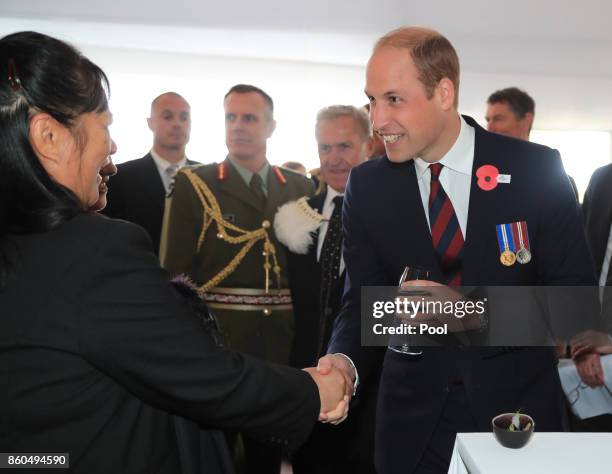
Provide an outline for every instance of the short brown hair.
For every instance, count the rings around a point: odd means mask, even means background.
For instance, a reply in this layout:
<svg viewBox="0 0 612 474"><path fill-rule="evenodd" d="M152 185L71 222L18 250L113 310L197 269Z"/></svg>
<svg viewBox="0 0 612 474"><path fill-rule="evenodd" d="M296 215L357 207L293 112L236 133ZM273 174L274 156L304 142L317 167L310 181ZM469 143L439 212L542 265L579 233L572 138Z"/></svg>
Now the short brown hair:
<svg viewBox="0 0 612 474"><path fill-rule="evenodd" d="M435 30L419 27L401 27L386 34L377 41L374 48L374 52L383 47L391 47L408 49L419 75L419 79L425 88L428 98L432 98L435 88L440 80L446 77L452 82L455 88L455 108L458 104L458 97L460 68L458 55L449 40Z"/></svg>
<svg viewBox="0 0 612 474"><path fill-rule="evenodd" d="M535 103L532 97L530 96L524 91L516 87L509 87L507 88L498 90L489 96L487 103L491 104L500 103L507 103L510 108L517 118L518 119L523 119L528 112L535 116Z"/></svg>
<svg viewBox="0 0 612 474"><path fill-rule="evenodd" d="M256 93L260 95L265 101L269 108L270 116L272 116L274 111L274 104L272 98L264 91L260 88L249 84L238 84L231 87L224 97L224 101L231 93L243 93L241 94L250 93Z"/></svg>

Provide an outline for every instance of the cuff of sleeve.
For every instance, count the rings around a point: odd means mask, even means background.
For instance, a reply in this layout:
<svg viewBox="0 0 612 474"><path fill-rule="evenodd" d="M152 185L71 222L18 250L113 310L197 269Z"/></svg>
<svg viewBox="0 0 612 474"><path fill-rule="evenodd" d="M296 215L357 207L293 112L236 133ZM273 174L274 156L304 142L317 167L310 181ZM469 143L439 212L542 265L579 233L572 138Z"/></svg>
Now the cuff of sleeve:
<svg viewBox="0 0 612 474"><path fill-rule="evenodd" d="M338 355L342 356L348 360L350 364L353 368L355 375L354 385L353 396L355 395L359 384L359 375L355 365L350 357L343 353L335 353L332 355Z"/></svg>

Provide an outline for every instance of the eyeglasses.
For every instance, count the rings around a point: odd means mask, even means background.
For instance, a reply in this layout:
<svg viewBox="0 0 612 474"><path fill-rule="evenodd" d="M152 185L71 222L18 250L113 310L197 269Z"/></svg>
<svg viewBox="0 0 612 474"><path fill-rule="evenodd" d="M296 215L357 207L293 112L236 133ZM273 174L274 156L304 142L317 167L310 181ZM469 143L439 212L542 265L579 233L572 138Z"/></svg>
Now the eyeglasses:
<svg viewBox="0 0 612 474"><path fill-rule="evenodd" d="M581 391L591 388L585 384L581 381L577 386L568 392L567 397L568 401L572 406L576 404L580 398ZM612 397L612 392L610 388L604 383L602 386L607 392L610 397Z"/></svg>

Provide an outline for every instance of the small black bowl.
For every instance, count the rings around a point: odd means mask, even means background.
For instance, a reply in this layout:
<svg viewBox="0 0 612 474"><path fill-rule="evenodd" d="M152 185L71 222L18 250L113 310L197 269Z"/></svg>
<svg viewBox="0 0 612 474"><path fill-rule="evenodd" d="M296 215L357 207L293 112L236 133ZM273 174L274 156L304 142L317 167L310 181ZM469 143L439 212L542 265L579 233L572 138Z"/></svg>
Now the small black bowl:
<svg viewBox="0 0 612 474"><path fill-rule="evenodd" d="M524 447L530 440L533 434L535 425L534 421L530 416L523 414L519 414L521 431L507 431L512 421L513 413L505 413L497 416L492 419L492 428L496 439L501 445L508 448L517 449ZM530 422L531 424L530 428L526 431L522 431Z"/></svg>

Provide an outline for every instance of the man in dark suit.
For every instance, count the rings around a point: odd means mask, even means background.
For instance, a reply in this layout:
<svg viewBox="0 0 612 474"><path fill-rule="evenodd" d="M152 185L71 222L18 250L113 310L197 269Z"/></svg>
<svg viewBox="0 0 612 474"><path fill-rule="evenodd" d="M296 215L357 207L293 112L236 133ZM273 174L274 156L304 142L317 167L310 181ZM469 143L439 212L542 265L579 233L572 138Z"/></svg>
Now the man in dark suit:
<svg viewBox="0 0 612 474"><path fill-rule="evenodd" d="M142 158L134 160L118 165L118 171L108 195L109 201L104 213L110 217L131 221L143 227L151 237L154 251L158 255L165 199L173 178L178 169L187 164L193 165L198 163L186 159L185 148L189 140L191 124L189 103L176 92L167 92L157 97L151 104L151 116L146 120L154 139L152 150Z"/></svg>
<svg viewBox="0 0 612 474"><path fill-rule="evenodd" d="M555 355L552 348L479 348L425 347L418 357L361 345L361 286L396 286L405 264L431 268L433 294L454 293L454 285L592 285L595 279L573 194L556 150L484 131L471 118L458 115L459 59L449 40L433 30L408 27L392 31L377 42L367 67L366 93L370 99L372 128L385 140L387 157L367 162L353 170L345 194L343 213L344 253L347 271L342 310L335 324L327 355L319 361L319 370L325 372L330 366L343 367L348 379L363 378L385 358L378 397L375 456L379 473L413 472L420 473L446 472L457 432L489 431L492 416L519 409L534 416L539 430L563 431L563 408ZM500 249L496 230L519 223L524 232L519 246L510 249L506 239ZM465 329L487 331L482 320L466 317Z"/></svg>
<svg viewBox="0 0 612 474"><path fill-rule="evenodd" d="M315 128L322 180L326 183L323 192L306 200L310 208L321 216L321 221L315 232L311 234L307 229L299 230L292 225L291 216L284 217L282 212L276 214L274 221L275 229L280 229L283 236L289 234L287 240L279 239L284 245L292 246L290 239L305 239L309 242L306 249L288 252L288 270L296 323L296 334L291 356L291 364L297 367L312 366L326 350L334 320L340 309L340 301L344 285L345 266L341 256L341 212L343 195L351 168L367 160L370 129L369 119L365 112L352 106L334 105L323 109L318 113ZM299 209L294 202L285 205L294 213L300 213ZM322 275L323 267L328 274Z"/></svg>
<svg viewBox="0 0 612 474"><path fill-rule="evenodd" d="M341 256L342 235L341 230L341 213L343 196L351 169L367 160L370 145L371 127L366 112L353 106L335 105L322 109L317 116L315 131L320 161L321 178L326 184L324 192L306 200L307 205L320 216L320 224L313 234L307 226L294 226L295 219L308 217L296 202L288 203L276 215L274 223L279 241L293 250L287 253L289 279L295 314L295 331L290 364L299 368L314 365L319 357L326 352L334 320L339 312L345 277L345 266ZM362 394L360 407L352 410L351 418L341 427L320 424L293 459L294 473L321 474L339 472L374 473L373 450L376 380L373 380ZM337 450L339 443L342 447L342 455L336 455L330 450ZM296 248L297 242L306 244Z"/></svg>
<svg viewBox="0 0 612 474"><path fill-rule="evenodd" d="M592 176L584 196L583 209L587 236L596 266L596 271L599 278L600 286L612 286L612 273L609 266L610 260L606 250L610 247L610 240L612 221L612 164L608 164L596 170Z"/></svg>
<svg viewBox="0 0 612 474"><path fill-rule="evenodd" d="M592 387L602 386L605 382L608 386L611 382L604 379L604 373L600 359L601 355L612 353L612 278L612 270L610 263L612 256L612 163L599 168L593 173L586 191L582 208L584 216L587 239L595 262L596 274L598 278L603 319L607 331L588 331L571 341L572 353L579 374L583 382ZM612 431L612 415L601 415L584 420L578 420L574 419L572 428L576 431Z"/></svg>

